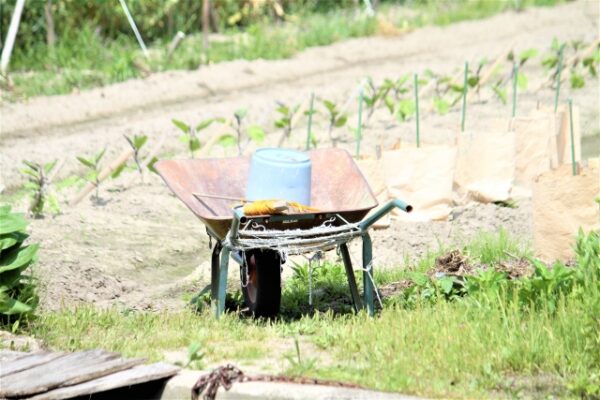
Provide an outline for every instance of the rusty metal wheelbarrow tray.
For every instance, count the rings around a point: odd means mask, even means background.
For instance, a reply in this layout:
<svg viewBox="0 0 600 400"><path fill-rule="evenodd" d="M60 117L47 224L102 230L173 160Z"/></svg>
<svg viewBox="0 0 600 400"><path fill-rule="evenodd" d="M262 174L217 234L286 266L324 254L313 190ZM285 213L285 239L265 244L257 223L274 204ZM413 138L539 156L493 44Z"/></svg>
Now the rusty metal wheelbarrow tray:
<svg viewBox="0 0 600 400"><path fill-rule="evenodd" d="M224 196L241 199L245 197L246 187L250 166L250 157L236 157L234 158L217 158L174 160L163 160L156 163L155 167L167 185L173 192L206 226L211 235L218 240L223 240L230 229L233 217L232 208L241 202L220 199L196 197L193 193L200 193ZM350 222L357 222L363 219L378 203L367 182L350 155L343 149L322 149L308 152L312 163L311 205L320 211L313 214L316 218L297 218L295 223L286 225L288 229L307 228L320 222L327 214L336 213Z"/></svg>

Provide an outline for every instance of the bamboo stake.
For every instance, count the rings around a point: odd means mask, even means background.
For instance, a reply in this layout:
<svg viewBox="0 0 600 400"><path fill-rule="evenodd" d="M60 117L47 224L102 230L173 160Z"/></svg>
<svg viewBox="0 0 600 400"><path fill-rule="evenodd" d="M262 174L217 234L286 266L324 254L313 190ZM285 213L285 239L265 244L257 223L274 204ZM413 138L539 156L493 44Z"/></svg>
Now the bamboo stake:
<svg viewBox="0 0 600 400"><path fill-rule="evenodd" d="M131 157L133 156L134 152L133 148L129 148L122 153L110 164L101 171L98 176L98 182L104 181L111 173L117 169L123 164ZM77 195L70 203L71 206L75 206L79 203L85 198L96 188L96 183L89 182Z"/></svg>
<svg viewBox="0 0 600 400"><path fill-rule="evenodd" d="M307 135L305 149L307 152L310 148L311 134L312 124L312 120L314 108L314 96L315 98L314 92L311 94L309 110L308 118L307 131Z"/></svg>
<svg viewBox="0 0 600 400"><path fill-rule="evenodd" d="M359 93L358 119L358 124L356 134L356 158L358 159L360 155L360 148L362 136L362 114L363 92L362 87Z"/></svg>
<svg viewBox="0 0 600 400"><path fill-rule="evenodd" d="M461 121L461 130L463 133L465 129L465 125L466 109L467 103L468 81L468 62L465 62L464 72L463 91L463 100L462 104Z"/></svg>
<svg viewBox="0 0 600 400"><path fill-rule="evenodd" d="M568 100L569 113L570 131L571 156L572 164L572 172L573 176L577 175L577 169L575 157L575 145L574 136L573 119L572 104L572 100L570 97Z"/></svg>
<svg viewBox="0 0 600 400"><path fill-rule="evenodd" d="M418 149L420 146L420 126L419 105L419 91L418 78L418 74L414 74L414 90L415 98L416 114L415 118L416 122L416 145Z"/></svg>

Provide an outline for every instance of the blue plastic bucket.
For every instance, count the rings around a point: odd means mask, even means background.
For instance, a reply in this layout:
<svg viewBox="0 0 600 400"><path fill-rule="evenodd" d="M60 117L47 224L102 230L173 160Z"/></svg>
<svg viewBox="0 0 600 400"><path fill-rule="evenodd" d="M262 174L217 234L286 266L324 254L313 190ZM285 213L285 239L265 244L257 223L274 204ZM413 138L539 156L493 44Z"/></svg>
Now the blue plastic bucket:
<svg viewBox="0 0 600 400"><path fill-rule="evenodd" d="M252 158L246 194L247 200L262 200L275 199L291 201L295 201L305 205L310 205L311 191L311 162L309 156L304 152L286 149L274 148L264 148L256 150Z"/></svg>

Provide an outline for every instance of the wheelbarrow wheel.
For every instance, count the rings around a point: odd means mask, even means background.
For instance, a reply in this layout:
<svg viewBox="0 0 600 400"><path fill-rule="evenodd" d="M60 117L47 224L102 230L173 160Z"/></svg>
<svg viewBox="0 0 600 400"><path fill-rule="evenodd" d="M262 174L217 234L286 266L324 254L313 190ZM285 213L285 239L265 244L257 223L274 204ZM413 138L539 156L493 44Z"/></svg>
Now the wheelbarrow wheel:
<svg viewBox="0 0 600 400"><path fill-rule="evenodd" d="M277 315L279 311L281 298L281 260L280 255L277 251L269 250L253 250L245 252L245 260L247 272L244 271L245 266L241 266L242 290L245 302L251 313L257 317L272 317Z"/></svg>

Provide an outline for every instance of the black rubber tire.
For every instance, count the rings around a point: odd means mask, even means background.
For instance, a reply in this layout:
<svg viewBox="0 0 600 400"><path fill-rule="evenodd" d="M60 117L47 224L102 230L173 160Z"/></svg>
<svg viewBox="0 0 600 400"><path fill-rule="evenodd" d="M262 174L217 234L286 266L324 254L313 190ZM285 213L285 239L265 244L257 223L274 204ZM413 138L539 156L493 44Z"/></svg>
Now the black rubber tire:
<svg viewBox="0 0 600 400"><path fill-rule="evenodd" d="M269 250L250 250L245 253L245 261L247 265L247 276L244 274L242 265L242 282L247 281L246 286L242 285L242 291L245 302L251 313L256 317L274 317L279 313L281 298L281 260L280 255L277 251Z"/></svg>

